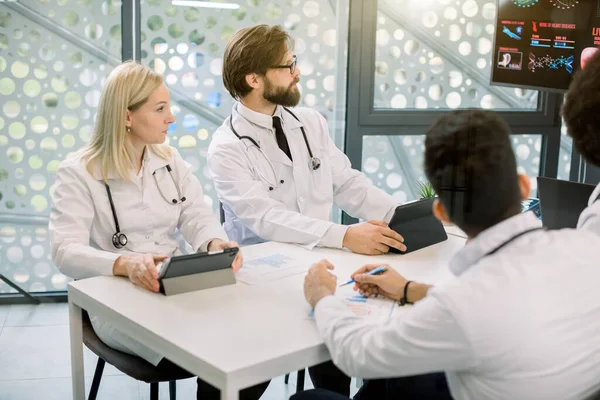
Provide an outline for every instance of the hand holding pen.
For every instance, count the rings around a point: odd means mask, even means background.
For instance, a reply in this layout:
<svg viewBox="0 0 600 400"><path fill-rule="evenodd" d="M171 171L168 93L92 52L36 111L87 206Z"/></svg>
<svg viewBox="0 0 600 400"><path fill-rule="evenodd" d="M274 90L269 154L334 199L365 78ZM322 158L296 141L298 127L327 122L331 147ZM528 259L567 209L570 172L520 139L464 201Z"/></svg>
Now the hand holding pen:
<svg viewBox="0 0 600 400"><path fill-rule="evenodd" d="M380 294L394 300L398 300L403 297L404 288L408 281L401 275L388 265L365 265L354 272L351 276L352 280L347 283L355 282L354 290L358 290L360 294L371 296L376 294Z"/></svg>
<svg viewBox="0 0 600 400"><path fill-rule="evenodd" d="M387 269L388 268L384 265L385 266L380 266L365 273L368 275L376 275L384 273ZM339 287L342 287L352 283L356 282L354 278L340 285ZM358 271L351 276L353 277Z"/></svg>

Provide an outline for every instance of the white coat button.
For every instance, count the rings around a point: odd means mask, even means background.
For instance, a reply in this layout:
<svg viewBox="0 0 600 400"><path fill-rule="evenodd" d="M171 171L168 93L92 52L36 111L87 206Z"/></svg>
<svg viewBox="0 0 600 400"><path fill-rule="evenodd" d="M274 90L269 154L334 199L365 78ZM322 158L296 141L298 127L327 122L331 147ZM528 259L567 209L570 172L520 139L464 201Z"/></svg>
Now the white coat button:
<svg viewBox="0 0 600 400"><path fill-rule="evenodd" d="M298 198L299 202L303 203L301 202L304 202L304 197L300 196L302 197L299 197L299 200Z"/></svg>
<svg viewBox="0 0 600 400"><path fill-rule="evenodd" d="M150 236L148 235L144 237L147 239L150 239Z"/></svg>

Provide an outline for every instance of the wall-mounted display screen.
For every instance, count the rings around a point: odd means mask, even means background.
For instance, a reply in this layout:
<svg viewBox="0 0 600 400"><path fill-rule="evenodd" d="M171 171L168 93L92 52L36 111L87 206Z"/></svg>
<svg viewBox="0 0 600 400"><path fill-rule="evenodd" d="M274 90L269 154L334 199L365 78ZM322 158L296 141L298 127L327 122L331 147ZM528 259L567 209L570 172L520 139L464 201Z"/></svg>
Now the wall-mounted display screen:
<svg viewBox="0 0 600 400"><path fill-rule="evenodd" d="M586 62L600 47L600 0L498 0L498 6L492 75L492 84L556 90L563 91L567 90L573 75L577 70L584 67Z"/></svg>

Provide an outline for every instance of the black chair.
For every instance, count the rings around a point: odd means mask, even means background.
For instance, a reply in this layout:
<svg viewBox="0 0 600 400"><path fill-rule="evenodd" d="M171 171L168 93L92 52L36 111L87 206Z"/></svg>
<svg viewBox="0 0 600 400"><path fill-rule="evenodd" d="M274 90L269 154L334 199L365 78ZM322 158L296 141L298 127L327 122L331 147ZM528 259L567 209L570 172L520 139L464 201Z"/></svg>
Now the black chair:
<svg viewBox="0 0 600 400"><path fill-rule="evenodd" d="M301 369L303 370L298 370L296 386L297 387L297 391L301 391L304 390L305 373L305 369ZM219 202L219 206L220 222L223 225L225 221L225 215L222 202ZM284 383L287 384L289 383L289 374L286 374L284 378Z"/></svg>
<svg viewBox="0 0 600 400"><path fill-rule="evenodd" d="M305 373L305 369L303 369L297 371L297 376L296 387L297 391L303 391L304 389ZM289 383L289 373L285 375L284 379L284 383L287 384Z"/></svg>
<svg viewBox="0 0 600 400"><path fill-rule="evenodd" d="M159 396L159 382L169 382L170 400L176 400L176 380L190 378L195 376L172 363L164 360L157 366L151 364L139 357L121 352L110 347L100 340L93 329L88 313L83 309L83 342L89 349L99 357L96 367L88 399L92 400L96 399L105 363L109 363L127 375L137 380L146 382L150 384L150 400L158 400Z"/></svg>

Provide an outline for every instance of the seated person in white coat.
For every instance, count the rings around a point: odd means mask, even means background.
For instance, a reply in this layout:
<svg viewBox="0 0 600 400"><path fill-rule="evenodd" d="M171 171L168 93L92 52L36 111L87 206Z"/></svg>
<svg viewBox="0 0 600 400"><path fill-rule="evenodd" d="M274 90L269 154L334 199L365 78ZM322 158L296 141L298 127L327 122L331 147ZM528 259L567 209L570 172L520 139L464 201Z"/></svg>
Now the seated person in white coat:
<svg viewBox="0 0 600 400"><path fill-rule="evenodd" d="M529 177L517 174L508 125L494 111L453 111L442 118L427 132L425 146L425 173L439 196L433 211L439 220L454 223L468 235L470 241L451 259L449 267L457 279L434 287L409 281L391 268L378 277L364 274L378 265L364 266L353 274L359 292L384 295L403 304L417 302L413 307L379 324L367 323L348 309L340 299L333 296L337 285L335 276L328 271L335 267L325 260L313 266L306 277L304 289L307 300L315 309L316 324L336 365L347 374L375 380L367 381L355 399L524 399L564 400L588 398L600 389L600 300L598 259L600 255L600 236L581 230L545 231L533 213L520 214L521 200L529 197ZM291 399L344 399L336 394L315 391L296 395Z"/></svg>
<svg viewBox="0 0 600 400"><path fill-rule="evenodd" d="M242 29L235 33L227 44L223 61L223 84L236 100L231 114L215 132L208 150L208 167L224 209L225 220L224 227L229 237L242 245L252 244L270 240L299 244L309 248L316 246L346 248L358 253L369 254L386 254L391 246L405 251L402 237L386 226L393 216L397 203L393 197L372 185L362 173L352 168L346 155L335 146L329 135L326 121L317 111L306 108L290 108L299 104L300 94L298 86L300 71L293 51L293 39L279 26L261 25ZM335 204L352 216L371 221L349 227L331 222L331 208Z"/></svg>
<svg viewBox="0 0 600 400"><path fill-rule="evenodd" d="M600 50L587 62L584 69L578 71L575 75L565 99L562 112L568 135L572 137L574 147L589 164L600 168ZM600 235L600 183L590 197L587 208L581 214L578 223L578 229L587 229Z"/></svg>
<svg viewBox="0 0 600 400"><path fill-rule="evenodd" d="M174 148L164 144L169 126L174 120L170 107L170 97L161 77L151 69L133 62L126 62L113 70L104 85L97 114L93 138L89 144L59 165L52 200L53 204L49 224L53 261L62 273L75 279L82 279L102 275L127 277L135 284L154 292L159 290L157 263L169 256L181 254L176 234L177 229L196 251L219 250L238 246L235 242L230 242L210 208L205 202L201 186L190 167ZM90 315L92 325L99 338L108 345L120 351L136 355L155 365L164 362L162 355L136 341L95 316ZM198 399L220 399L219 390L198 379ZM266 383L242 392L242 398L257 400L266 388ZM239 269L242 263L241 254L233 263L233 270Z"/></svg>

